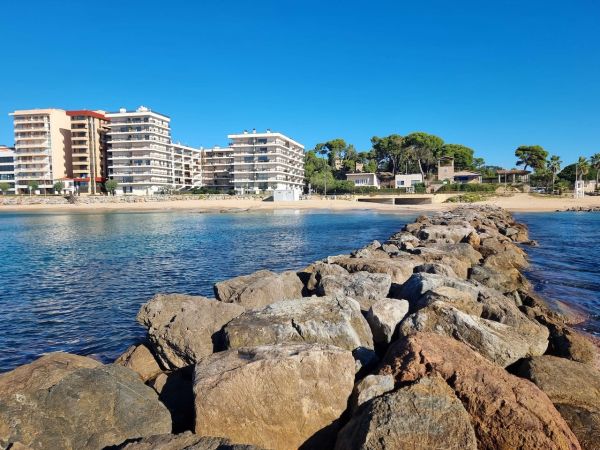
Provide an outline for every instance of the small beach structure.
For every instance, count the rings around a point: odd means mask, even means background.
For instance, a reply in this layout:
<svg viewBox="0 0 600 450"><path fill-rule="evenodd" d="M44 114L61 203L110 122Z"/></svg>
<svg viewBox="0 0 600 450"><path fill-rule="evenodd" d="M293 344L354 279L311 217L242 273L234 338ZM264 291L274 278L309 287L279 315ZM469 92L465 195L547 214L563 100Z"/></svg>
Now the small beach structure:
<svg viewBox="0 0 600 450"><path fill-rule="evenodd" d="M376 173L350 173L346 175L346 179L353 182L356 187L374 187L380 190L380 182L378 177Z"/></svg>

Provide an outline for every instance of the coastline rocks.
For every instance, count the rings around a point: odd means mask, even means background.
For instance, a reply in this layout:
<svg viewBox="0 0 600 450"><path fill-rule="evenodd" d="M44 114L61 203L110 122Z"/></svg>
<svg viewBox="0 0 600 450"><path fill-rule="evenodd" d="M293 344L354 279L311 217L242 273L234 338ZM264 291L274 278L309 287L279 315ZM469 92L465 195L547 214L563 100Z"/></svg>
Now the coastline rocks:
<svg viewBox="0 0 600 450"><path fill-rule="evenodd" d="M374 303L369 309L366 315L367 322L369 323L373 335L373 339L376 344L387 344L391 341L397 326L407 314L409 309L409 303L405 300L390 299L384 298Z"/></svg>
<svg viewBox="0 0 600 450"><path fill-rule="evenodd" d="M476 230L468 224L450 225L427 224L416 232L416 236L423 241L433 241L440 242L459 243Z"/></svg>
<svg viewBox="0 0 600 450"><path fill-rule="evenodd" d="M171 432L171 419L168 411L158 400L156 393L142 382L137 375L130 370L117 365L104 366L88 358L52 354L0 376L0 442L8 444L17 442L30 448L51 449L67 448L76 449L101 449L107 446L119 444L129 439Z"/></svg>
<svg viewBox="0 0 600 450"><path fill-rule="evenodd" d="M264 306L279 301L298 298L302 297L302 293L304 286L297 273L293 271L289 271L279 274L266 270L262 270L252 274L238 277L216 283L214 286L215 297L222 302L238 304L248 309Z"/></svg>
<svg viewBox="0 0 600 450"><path fill-rule="evenodd" d="M541 356L524 360L516 369L515 374L528 379L537 385L550 399L569 425L584 449L600 449L600 372L594 368L584 364L553 356Z"/></svg>
<svg viewBox="0 0 600 450"><path fill-rule="evenodd" d="M414 384L384 395L366 403L339 433L335 450L392 449L429 450L434 448L476 450L477 444L474 431L467 413L461 402L442 378L438 376L423 377Z"/></svg>
<svg viewBox="0 0 600 450"><path fill-rule="evenodd" d="M230 440L223 438L217 437L199 436L190 432L179 434L157 435L146 438L118 447L122 450L264 450L256 446L240 444L232 444Z"/></svg>
<svg viewBox="0 0 600 450"><path fill-rule="evenodd" d="M336 422L346 408L354 384L354 359L351 352L334 347L314 345L267 346L231 350L209 356L199 362L195 367L194 385L196 420L195 433L202 435L224 436L234 442L251 444L273 449L328 448L333 442L337 429Z"/></svg>
<svg viewBox="0 0 600 450"><path fill-rule="evenodd" d="M381 273L390 275L392 283L401 284L408 280L412 274L414 266L423 262L416 259L401 259L397 258L387 259L361 258L355 258L342 256L332 258L331 262L342 267L351 273L360 272Z"/></svg>
<svg viewBox="0 0 600 450"><path fill-rule="evenodd" d="M329 275L336 276L342 276L347 275L350 273L342 267L336 264L330 264L323 262L317 262L310 265L299 273L306 279L305 286L309 294L317 293L316 292L322 278Z"/></svg>
<svg viewBox="0 0 600 450"><path fill-rule="evenodd" d="M361 405L372 399L394 390L395 383L392 375L368 375L355 385L351 399L351 407L352 411L356 411Z"/></svg>
<svg viewBox="0 0 600 450"><path fill-rule="evenodd" d="M356 273L340 275L327 275L321 278L317 291L320 296L337 296L350 297L356 300L361 305L361 309L367 310L375 300L387 297L391 286L391 279L390 275L382 273L356 272Z"/></svg>
<svg viewBox="0 0 600 450"><path fill-rule="evenodd" d="M126 352L117 358L114 363L130 369L137 373L144 382L158 375L162 371L154 356L144 344L130 346L126 351Z"/></svg>
<svg viewBox="0 0 600 450"><path fill-rule="evenodd" d="M420 272L412 275L401 287L394 295L395 298L407 299L411 305L416 304L423 295L427 292L443 286L450 287L471 295L476 299L479 292L478 287L466 281L456 278L452 278L436 274Z"/></svg>
<svg viewBox="0 0 600 450"><path fill-rule="evenodd" d="M490 288L506 293L528 288L529 284L523 275L515 268L507 268L502 270L498 270L487 266L473 266L469 273L469 279L474 280Z"/></svg>
<svg viewBox="0 0 600 450"><path fill-rule="evenodd" d="M490 450L520 448L566 449L573 450L580 448L577 439L546 395L532 383L512 375L454 339L431 333L419 333L395 342L388 351L382 364L381 374L392 374L399 383L413 382L430 375L439 374L450 386L461 401L470 417L477 438L478 448Z"/></svg>
<svg viewBox="0 0 600 450"><path fill-rule="evenodd" d="M244 308L238 305L225 303L203 297L178 294L158 294L140 308L137 318L138 322L148 328L149 340L159 360L165 367L174 369L184 367L194 363L202 357L222 349L223 345L219 333L223 326L243 312Z"/></svg>
<svg viewBox="0 0 600 450"><path fill-rule="evenodd" d="M362 315L359 304L353 299L346 297L311 297L298 300L291 300L274 303L263 308L247 311L229 323L224 330L228 348L235 348L274 344L315 343L333 345L350 351L361 347L373 350L372 334L367 322Z"/></svg>
<svg viewBox="0 0 600 450"><path fill-rule="evenodd" d="M507 366L524 357L542 355L546 350L548 343L548 330L544 327L535 324L524 317L524 321L518 328L467 314L445 303L437 301L406 318L401 324L399 334L405 336L421 332L431 332L450 337L464 343L491 361L503 367Z"/></svg>
<svg viewBox="0 0 600 450"><path fill-rule="evenodd" d="M16 392L27 392L39 390L48 389L59 382L65 377L79 369L86 368L90 369L101 366L101 363L91 358L62 352L54 352L43 356L28 364L20 366L13 370L0 375L0 399L6 398Z"/></svg>

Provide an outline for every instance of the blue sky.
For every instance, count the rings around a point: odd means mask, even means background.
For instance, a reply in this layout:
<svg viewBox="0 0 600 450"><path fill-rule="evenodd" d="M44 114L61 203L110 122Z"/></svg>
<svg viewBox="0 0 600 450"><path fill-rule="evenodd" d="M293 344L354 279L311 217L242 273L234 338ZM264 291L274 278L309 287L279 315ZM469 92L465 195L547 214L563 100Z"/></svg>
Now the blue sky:
<svg viewBox="0 0 600 450"><path fill-rule="evenodd" d="M369 149L371 136L425 131L439 135L447 142L469 145L489 163L514 167L514 149L521 144L538 144L567 161L599 151L600 93L600 5L594 1L410 1L199 1L89 2L32 0L25 2L3 2L0 22L2 41L0 48L0 143L13 143L10 110L36 107L83 108L113 110L143 105L172 116L173 138L193 146L225 145L227 133L254 128L281 131L310 147L320 142L341 136L361 150Z"/></svg>

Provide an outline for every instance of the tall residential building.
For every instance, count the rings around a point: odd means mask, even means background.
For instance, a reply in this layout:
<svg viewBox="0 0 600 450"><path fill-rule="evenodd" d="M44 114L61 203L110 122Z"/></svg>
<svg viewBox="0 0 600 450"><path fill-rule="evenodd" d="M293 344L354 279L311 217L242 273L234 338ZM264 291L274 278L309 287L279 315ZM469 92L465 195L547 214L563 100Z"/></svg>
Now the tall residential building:
<svg viewBox="0 0 600 450"><path fill-rule="evenodd" d="M108 177L118 182L117 194L147 195L174 190L185 190L201 184L201 151L184 145L172 143L169 117L142 106L133 112L122 108L119 112L105 114L109 119L107 136L108 156Z"/></svg>
<svg viewBox="0 0 600 450"><path fill-rule="evenodd" d="M302 191L304 183L304 146L280 133L273 133L268 130L264 133L258 133L254 129L252 133L232 134L227 136L230 140L230 147L233 152L234 166L232 183L236 193L250 193L263 191L286 190Z"/></svg>
<svg viewBox="0 0 600 450"><path fill-rule="evenodd" d="M4 195L9 193L14 194L15 192L15 181L14 177L15 165L15 157L14 148L8 147L0 144L0 183L6 183L10 186L7 192L3 192Z"/></svg>
<svg viewBox="0 0 600 450"><path fill-rule="evenodd" d="M201 149L190 147L177 143L171 145L173 156L173 185L176 190L188 190L193 187L198 187L202 185L201 158Z"/></svg>
<svg viewBox="0 0 600 450"><path fill-rule="evenodd" d="M107 176L106 153L106 137L108 129L108 119L103 111L75 110L66 112L71 122L72 171L69 175L73 177L76 190L80 193L96 194L101 192L99 185L105 181Z"/></svg>
<svg viewBox="0 0 600 450"><path fill-rule="evenodd" d="M173 187L173 159L171 143L170 118L142 106L135 111L131 111L121 108L119 112L106 114L110 120L107 140L108 150L108 176L118 182L118 193L144 195L156 193Z"/></svg>
<svg viewBox="0 0 600 450"><path fill-rule="evenodd" d="M217 146L203 150L202 161L202 186L211 190L215 190L223 192L228 192L233 190L233 180L234 162L233 147L227 147L223 148Z"/></svg>
<svg viewBox="0 0 600 450"><path fill-rule="evenodd" d="M71 164L71 125L69 117L64 110L56 109L34 109L30 110L18 110L12 113L14 120L15 150L15 178L17 193L27 193L34 182L42 193L52 193L54 182L68 177L72 169Z"/></svg>

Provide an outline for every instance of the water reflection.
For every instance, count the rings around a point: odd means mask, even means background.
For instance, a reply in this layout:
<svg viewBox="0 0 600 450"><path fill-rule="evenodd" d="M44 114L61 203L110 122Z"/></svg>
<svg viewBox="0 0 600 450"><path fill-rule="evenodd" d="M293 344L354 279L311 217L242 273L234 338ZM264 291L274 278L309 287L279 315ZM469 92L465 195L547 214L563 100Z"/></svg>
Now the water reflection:
<svg viewBox="0 0 600 450"><path fill-rule="evenodd" d="M212 284L217 281L261 269L282 270L300 268L313 261L329 255L346 253L374 239L384 239L414 217L363 212L334 214L306 213L199 214L176 212L159 213L22 214L6 213L0 214L0 243L4 263L0 268L0 317L4 326L0 327L0 372L24 363L48 351L64 350L82 354L94 354L105 360L115 357L131 343L141 338L145 332L134 321L140 305L157 292L176 292L212 296Z"/></svg>

